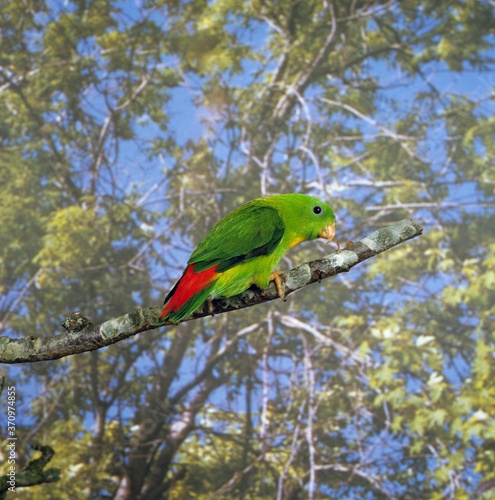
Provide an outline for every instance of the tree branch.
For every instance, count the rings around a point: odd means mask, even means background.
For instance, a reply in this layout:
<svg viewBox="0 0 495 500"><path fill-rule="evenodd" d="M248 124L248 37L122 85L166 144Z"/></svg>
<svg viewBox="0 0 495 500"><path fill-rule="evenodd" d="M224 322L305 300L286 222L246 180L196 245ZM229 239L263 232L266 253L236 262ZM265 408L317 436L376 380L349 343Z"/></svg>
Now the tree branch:
<svg viewBox="0 0 495 500"><path fill-rule="evenodd" d="M5 475L0 477L0 500L4 499L8 490L16 492L15 487L25 487L47 483L56 482L60 480L60 469L52 468L44 470L45 467L50 461L54 455L53 449L49 446L45 446L38 444L33 444L31 449L42 452L39 458L31 460L20 472L12 476Z"/></svg>
<svg viewBox="0 0 495 500"><path fill-rule="evenodd" d="M150 307L131 312L97 325L93 324L79 313L73 313L63 324L67 331L61 334L49 337L27 337L19 339L0 337L0 363L18 363L50 360L97 349L110 345L142 332L158 328L171 323L159 322L159 316L163 307ZM306 263L280 275L284 292L286 296L299 289L321 280L349 270L357 264L421 234L423 228L410 219L404 220L378 230L356 243L350 243L343 249L335 252L321 259ZM277 299L278 295L274 283L270 282L266 290L262 291L251 288L236 296L225 299L219 299L212 302L212 309L205 304L185 321L244 308Z"/></svg>

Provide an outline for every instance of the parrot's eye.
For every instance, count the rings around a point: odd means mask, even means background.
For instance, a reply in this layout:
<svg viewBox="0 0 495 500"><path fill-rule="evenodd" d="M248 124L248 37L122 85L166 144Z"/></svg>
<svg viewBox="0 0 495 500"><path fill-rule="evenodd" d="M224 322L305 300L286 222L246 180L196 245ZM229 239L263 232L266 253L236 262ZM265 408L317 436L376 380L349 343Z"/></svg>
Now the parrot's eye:
<svg viewBox="0 0 495 500"><path fill-rule="evenodd" d="M313 213L317 215L320 215L321 214L323 210L322 211L322 207L318 206L314 206L313 209Z"/></svg>

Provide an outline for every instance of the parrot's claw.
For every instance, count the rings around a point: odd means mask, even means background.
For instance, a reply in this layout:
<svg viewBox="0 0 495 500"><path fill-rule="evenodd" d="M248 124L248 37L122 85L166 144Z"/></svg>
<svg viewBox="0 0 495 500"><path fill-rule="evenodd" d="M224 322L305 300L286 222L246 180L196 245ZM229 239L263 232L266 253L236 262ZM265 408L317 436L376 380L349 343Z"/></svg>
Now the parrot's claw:
<svg viewBox="0 0 495 500"><path fill-rule="evenodd" d="M212 300L208 299L207 300L207 305L208 313L212 316L214 316L214 308Z"/></svg>
<svg viewBox="0 0 495 500"><path fill-rule="evenodd" d="M287 299L284 292L281 281L280 276L281 273L279 271L275 271L271 273L270 277L270 281L273 281L277 290L278 295L280 299L282 299L284 302L288 300Z"/></svg>

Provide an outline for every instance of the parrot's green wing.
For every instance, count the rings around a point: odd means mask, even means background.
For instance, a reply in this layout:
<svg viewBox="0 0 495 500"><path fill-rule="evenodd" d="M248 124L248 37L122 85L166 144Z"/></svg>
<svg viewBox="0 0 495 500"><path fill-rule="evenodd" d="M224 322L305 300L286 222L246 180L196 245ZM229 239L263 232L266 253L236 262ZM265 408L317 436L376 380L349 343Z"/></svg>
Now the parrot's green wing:
<svg viewBox="0 0 495 500"><path fill-rule="evenodd" d="M275 208L268 206L261 205L255 202L249 203L234 211L219 222L210 232L191 255L188 264L195 264L195 272L199 272L217 265L216 272L223 272L240 263L245 262L260 256L271 254L280 242L285 230L285 224Z"/></svg>

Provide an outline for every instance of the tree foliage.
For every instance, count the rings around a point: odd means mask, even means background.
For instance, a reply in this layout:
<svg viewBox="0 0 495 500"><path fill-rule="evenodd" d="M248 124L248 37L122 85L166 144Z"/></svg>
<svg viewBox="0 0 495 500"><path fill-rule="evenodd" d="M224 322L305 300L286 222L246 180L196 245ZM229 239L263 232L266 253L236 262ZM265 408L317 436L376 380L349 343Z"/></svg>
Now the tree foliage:
<svg viewBox="0 0 495 500"><path fill-rule="evenodd" d="M426 227L423 237L332 283L324 282L280 302L144 334L101 351L7 370L8 380L18 387L18 466L27 465L30 442L44 442L56 451L50 465L61 469L60 482L22 490L26 498L102 497L139 498L489 498L495 485L494 235L493 4L485 1L375 1L152 1L141 3L91 1L47 2L11 0L0 4L0 181L0 331L9 336L52 335L66 315L76 309L97 322L158 302L180 274L189 253L215 221L249 198L284 192L307 192L328 200L337 214L339 239L344 243L397 220L413 216ZM287 267L324 254L325 247L309 244L291 252L284 261Z"/></svg>

